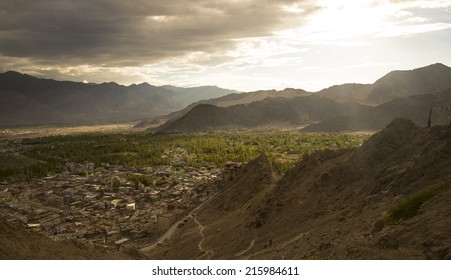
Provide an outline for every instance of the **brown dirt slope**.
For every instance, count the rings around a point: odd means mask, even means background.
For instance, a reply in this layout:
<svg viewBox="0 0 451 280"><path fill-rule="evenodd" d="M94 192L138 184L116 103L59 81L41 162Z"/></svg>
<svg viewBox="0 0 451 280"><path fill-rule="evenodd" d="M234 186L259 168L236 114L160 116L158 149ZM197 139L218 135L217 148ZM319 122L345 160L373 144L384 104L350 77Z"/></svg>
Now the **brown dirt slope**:
<svg viewBox="0 0 451 280"><path fill-rule="evenodd" d="M39 234L26 231L6 222L0 222L0 259L7 260L33 259L42 260L53 260L60 259L64 260L85 259L130 259L130 257L120 252L111 253L102 248L96 248L90 245L74 241L61 242L53 241Z"/></svg>
<svg viewBox="0 0 451 280"><path fill-rule="evenodd" d="M242 168L238 177L233 181L226 182L221 191L197 212L193 214L193 218L177 233L174 239L167 242L156 248L149 256L150 258L163 259L201 259L210 258L219 259L232 258L250 246L252 240L257 239L263 225L266 221L269 200L268 196L274 188L277 177L266 156L263 154Z"/></svg>
<svg viewBox="0 0 451 280"><path fill-rule="evenodd" d="M264 259L451 259L451 253L451 143L451 126L437 126L422 129L407 119L397 119L371 138L361 148L338 151L322 151L306 157L276 183L268 168L260 169L252 162L242 173L240 179L227 186L208 206L200 210L197 218L203 229L201 237L194 222L181 231L178 237L165 246L165 258ZM203 254L193 246L193 250L181 253L174 249L194 234L198 242L202 241ZM393 220L394 209L409 210L412 204L418 208ZM440 191L434 190L440 185Z"/></svg>
<svg viewBox="0 0 451 280"><path fill-rule="evenodd" d="M286 236L281 242L296 233L305 235L300 239L281 247L273 253L263 253L254 257L275 258L284 256L290 258L388 259L433 258L450 258L451 236L451 218L450 204L446 205L442 200L450 199L451 192L449 188L422 205L417 215L398 224L389 224L386 220L387 213L402 202L410 199L424 190L451 179L451 126L438 126L431 128L420 128L407 119L397 119L380 132L371 137L362 147L351 151L331 152L325 151L310 156L305 159L279 182L277 191L274 195L282 206L274 212L271 219L275 223L266 225L281 236ZM434 254L434 250L442 250L447 253ZM283 228L293 229L286 234Z"/></svg>

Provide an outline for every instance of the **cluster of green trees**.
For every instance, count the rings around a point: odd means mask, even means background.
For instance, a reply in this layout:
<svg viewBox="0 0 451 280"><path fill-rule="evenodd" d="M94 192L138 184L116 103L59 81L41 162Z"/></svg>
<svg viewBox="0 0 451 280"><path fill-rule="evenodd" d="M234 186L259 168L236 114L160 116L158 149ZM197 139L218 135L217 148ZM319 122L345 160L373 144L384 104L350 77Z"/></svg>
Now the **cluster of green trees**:
<svg viewBox="0 0 451 280"><path fill-rule="evenodd" d="M282 174L292 167L294 163L306 155L318 150L351 148L359 145L367 138L363 136L340 134L304 134L293 132L250 133L225 133L191 134L184 135L174 134L168 135L145 132L136 132L132 133L94 133L26 139L22 140L23 152L26 156L37 159L44 162L21 170L0 170L0 178L14 176L20 173L29 176L43 176L50 172L58 172L62 170L67 162L83 163L92 162L99 166L103 163L128 167L140 167L169 165L171 156L168 152L171 148L180 147L187 152L184 156L185 163L194 167L216 168L223 166L229 160L233 161L248 162L257 156L262 151L266 153L274 167ZM149 178L137 177L132 180L149 186Z"/></svg>
<svg viewBox="0 0 451 280"><path fill-rule="evenodd" d="M61 171L61 166L59 166L54 162L48 162L50 163L43 162L39 162L30 166L22 167L14 167L0 168L0 181L4 180L10 177L16 177L28 181L33 177L45 177L48 173L57 172Z"/></svg>
<svg viewBox="0 0 451 280"><path fill-rule="evenodd" d="M22 170L20 168L16 168L6 167L8 168L4 168L0 169L0 180L3 180L9 177L17 176L18 175L22 173Z"/></svg>
<svg viewBox="0 0 451 280"><path fill-rule="evenodd" d="M152 180L148 177L144 175L141 175L131 174L129 175L128 176L128 181L134 182L135 187L137 188L139 187L139 183L143 184L145 186L149 186L153 184L153 180Z"/></svg>

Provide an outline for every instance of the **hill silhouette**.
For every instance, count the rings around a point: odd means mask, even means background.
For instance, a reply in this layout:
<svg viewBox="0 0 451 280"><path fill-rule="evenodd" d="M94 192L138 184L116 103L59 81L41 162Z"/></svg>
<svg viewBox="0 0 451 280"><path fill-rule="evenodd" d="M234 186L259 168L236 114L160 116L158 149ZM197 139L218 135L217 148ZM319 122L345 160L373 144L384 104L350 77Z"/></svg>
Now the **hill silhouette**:
<svg viewBox="0 0 451 280"><path fill-rule="evenodd" d="M351 113L346 116L337 118L330 119L314 124L308 126L302 129L303 132L315 132L356 131L369 130L376 131L380 130L394 118L408 118L417 124L423 126L427 126L429 113L431 106L435 108L447 107L451 106L451 88L438 94L428 94L414 95L402 98L396 98L391 101L375 107L367 107L355 113ZM446 124L451 122L451 111L447 111L433 110L433 112L431 120L433 124Z"/></svg>
<svg viewBox="0 0 451 280"><path fill-rule="evenodd" d="M229 183L207 204L198 212L196 217L177 233L176 237L168 241L150 254L150 258L181 259L208 258L213 259L440 259L451 259L451 221L449 200L451 196L451 126L436 126L429 128L421 128L408 119L397 119L358 148L349 150L321 151L307 156L279 180L274 175L261 156L244 169L237 180ZM404 214L405 207L411 212Z"/></svg>
<svg viewBox="0 0 451 280"><path fill-rule="evenodd" d="M186 132L210 130L226 128L232 128L253 127L267 125L283 124L294 125L301 125L341 116L347 113L360 111L364 106L354 102L336 102L327 98L312 95L289 98L268 98L261 101L227 107L219 107L208 104L199 104L186 114L180 118L169 121L159 127L157 131L166 132Z"/></svg>
<svg viewBox="0 0 451 280"><path fill-rule="evenodd" d="M347 84L334 86L320 91L317 94L331 98L335 100L354 100L364 104L379 105L390 101L397 98L402 98L414 95L427 94L437 94L451 87L451 68L440 63L436 63L431 65L411 70L397 70L389 73L382 77L372 84Z"/></svg>
<svg viewBox="0 0 451 280"><path fill-rule="evenodd" d="M237 93L233 93L216 98L206 99L193 103L181 110L173 112L167 115L159 117L153 120L148 120L137 124L137 127L145 127L162 121L164 122L168 120L174 120L181 117L189 112L198 105L205 104L213 105L219 107L226 107L243 104L249 104L254 102L261 101L268 98L291 98L310 95L312 94L301 89L296 89L288 88L281 91L271 90L263 90L252 92Z"/></svg>
<svg viewBox="0 0 451 280"><path fill-rule="evenodd" d="M143 122L138 126L145 127L149 124L155 124L163 120L172 119L171 124L178 118L191 113L197 115L202 119L207 118L200 113L204 109L195 108L202 104L209 104L219 107L228 107L263 102L268 98L275 100L286 98L290 99L315 95L319 97L328 98L338 103L360 103L364 105L382 105L395 99L426 94L437 94L451 88L451 68L439 63L412 70L391 72L370 85L360 84L349 84L333 86L315 93L307 92L300 89L286 89L282 91L271 90L242 93L234 93L235 91L211 87L184 88L169 86L156 87L146 83L123 86L115 83L89 84L41 79L11 71L0 74L0 97L2 101L0 108L0 125L59 123L106 123L144 119L159 118L158 122ZM240 119L242 126L252 126L281 121L291 123L310 123L324 121L328 119L313 119L287 115L283 117L276 113L274 119L267 116L260 121L252 122ZM244 113L243 109L233 108L240 113L250 115L244 118L259 118L259 111L251 109L260 106L255 104L247 108L249 112ZM271 110L276 111L287 109L287 105L283 102L275 101L276 105L272 106ZM199 125L185 123L189 127L194 127L198 130L214 129L216 125L213 121L212 126L204 128ZM219 126L235 126L234 119L229 124L223 116L224 121L217 121ZM411 115L393 116L416 119ZM306 110L288 108L291 112ZM218 111L225 114L230 116L230 111ZM345 117L354 112L352 111L339 117ZM254 111L258 116L250 116ZM331 118L338 118L333 113ZM190 129L181 129L177 130L189 131ZM266 102L262 107L269 106Z"/></svg>
<svg viewBox="0 0 451 280"><path fill-rule="evenodd" d="M374 87L369 95L368 94L367 100L374 103L381 104L394 99L397 98L420 94L436 94L448 89L451 88L451 68L439 63L407 71L393 71L378 80L374 83Z"/></svg>
<svg viewBox="0 0 451 280"><path fill-rule="evenodd" d="M0 74L0 97L3 101L0 105L0 125L31 124L58 123L93 123L98 122L105 123L109 122L128 121L162 115L182 108L195 101L208 96L215 97L234 92L216 87L201 87L188 89L157 87L147 83L135 84L126 87L112 82L100 84L87 84L78 82L60 81L45 79L39 79L32 76L10 71Z"/></svg>
<svg viewBox="0 0 451 280"><path fill-rule="evenodd" d="M450 104L448 91L451 87L451 68L439 63L432 65L412 70L391 72L370 85L360 84L348 84L333 86L315 93L310 93L300 90L287 89L281 92L271 91L264 91L252 93L231 94L223 97L199 102L166 116L170 120L161 126L156 130L164 132L190 132L240 127L245 128L266 125L282 124L297 125L312 125L304 131L380 130L394 118L406 117L419 124L425 123L431 105L444 104ZM447 123L443 117L437 116L437 124Z"/></svg>

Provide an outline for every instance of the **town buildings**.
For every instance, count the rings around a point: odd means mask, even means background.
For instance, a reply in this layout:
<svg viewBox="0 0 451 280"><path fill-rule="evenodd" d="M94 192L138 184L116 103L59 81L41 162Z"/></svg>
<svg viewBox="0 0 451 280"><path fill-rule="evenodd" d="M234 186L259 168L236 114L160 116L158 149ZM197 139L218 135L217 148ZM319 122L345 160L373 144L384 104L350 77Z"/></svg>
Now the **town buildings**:
<svg viewBox="0 0 451 280"><path fill-rule="evenodd" d="M97 167L91 163L66 163L66 171L41 178L33 178L30 182L12 181L0 185L0 206L2 210L0 218L19 225L33 232L39 232L55 240L76 239L112 249L139 248L158 238L159 234L171 226L184 213L193 208L208 196L216 191L218 186L215 182L221 178L222 169L194 168L183 163L183 148L171 152L172 157L169 165L144 168L128 168L120 166L114 166L104 163ZM146 177L146 185L135 178Z"/></svg>

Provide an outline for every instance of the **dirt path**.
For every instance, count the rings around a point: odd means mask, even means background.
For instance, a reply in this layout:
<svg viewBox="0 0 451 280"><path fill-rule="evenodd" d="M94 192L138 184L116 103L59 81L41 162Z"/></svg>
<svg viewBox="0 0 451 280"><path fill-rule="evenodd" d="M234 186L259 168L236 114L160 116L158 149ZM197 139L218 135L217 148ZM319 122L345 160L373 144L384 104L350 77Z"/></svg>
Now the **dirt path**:
<svg viewBox="0 0 451 280"><path fill-rule="evenodd" d="M211 196L191 211L185 216L180 219L176 222L160 237L152 244L144 246L139 249L140 253L144 255L144 256L148 256L150 253L157 245L162 243L168 240L170 240L176 231L178 225L184 220L192 216L194 216L197 211L207 203L220 192L217 192ZM202 227L202 231L200 231L200 235L201 234L203 238L201 241L202 243L204 239L203 230L203 225ZM201 225L197 220L195 217L195 221L200 227ZM199 248L202 252L206 252L202 250L201 250L199 246ZM200 242L199 245L200 247Z"/></svg>
<svg viewBox="0 0 451 280"><path fill-rule="evenodd" d="M247 248L236 254L234 255L237 257L238 257L245 254L246 253L254 247L256 239L252 240L250 244Z"/></svg>
<svg viewBox="0 0 451 280"><path fill-rule="evenodd" d="M179 221L175 223L167 230L167 231L152 244L141 248L139 250L142 254L146 256L148 254L159 244L160 244L166 240L172 239L171 238L175 232L180 221ZM186 217L182 218L185 219Z"/></svg>
<svg viewBox="0 0 451 280"><path fill-rule="evenodd" d="M203 259L210 255L210 259L214 254L214 251L212 250L207 250L203 245L203 244L205 240L205 236L203 232L204 228L205 228L197 219L197 217L195 217L194 220L198 226L199 230L199 234L200 234L202 238L200 242L198 244L198 249L205 254L201 255L198 259Z"/></svg>
<svg viewBox="0 0 451 280"><path fill-rule="evenodd" d="M252 256L258 256L259 254L266 253L273 251L275 251L280 250L303 237L309 233L307 232L303 232L281 243L276 246L272 246L266 247L263 249L255 252L246 256L245 259L248 259ZM244 253L237 254L236 256L241 256L243 255L250 250L253 246L250 246L249 248L244 251Z"/></svg>

